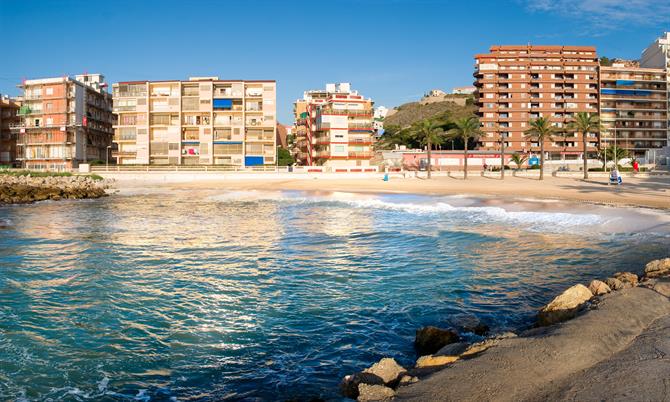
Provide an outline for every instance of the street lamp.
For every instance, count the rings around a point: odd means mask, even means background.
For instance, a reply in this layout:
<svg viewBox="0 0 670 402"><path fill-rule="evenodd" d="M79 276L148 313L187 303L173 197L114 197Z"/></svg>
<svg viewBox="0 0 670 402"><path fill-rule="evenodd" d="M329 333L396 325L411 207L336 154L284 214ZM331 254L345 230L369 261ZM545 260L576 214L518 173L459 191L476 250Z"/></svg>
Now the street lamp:
<svg viewBox="0 0 670 402"><path fill-rule="evenodd" d="M110 170L109 169L109 154L111 147L112 146L107 146L106 149L106 171Z"/></svg>

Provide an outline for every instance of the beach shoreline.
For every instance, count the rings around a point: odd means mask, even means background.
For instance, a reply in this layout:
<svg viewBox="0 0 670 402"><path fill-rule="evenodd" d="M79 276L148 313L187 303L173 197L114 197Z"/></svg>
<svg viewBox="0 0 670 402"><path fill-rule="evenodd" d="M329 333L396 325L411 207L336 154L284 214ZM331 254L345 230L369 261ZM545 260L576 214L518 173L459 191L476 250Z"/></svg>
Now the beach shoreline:
<svg viewBox="0 0 670 402"><path fill-rule="evenodd" d="M297 178L277 177L270 175L255 176L235 175L216 176L172 175L102 175L115 179L115 187L122 190L140 187L145 188L149 187L198 190L261 191L291 191L408 194L443 196L448 195L508 199L531 198L537 200L566 201L599 205L623 207L640 207L666 210L670 210L670 176L638 178L627 178L623 186L612 186L607 184L607 179L598 178L587 180L571 178L546 177L543 181L526 177L506 177L503 181L498 178L476 176L465 179L454 177L438 177L428 180L423 178L391 176L389 181L384 181L381 175L369 175L357 177L343 177L335 175L319 175Z"/></svg>

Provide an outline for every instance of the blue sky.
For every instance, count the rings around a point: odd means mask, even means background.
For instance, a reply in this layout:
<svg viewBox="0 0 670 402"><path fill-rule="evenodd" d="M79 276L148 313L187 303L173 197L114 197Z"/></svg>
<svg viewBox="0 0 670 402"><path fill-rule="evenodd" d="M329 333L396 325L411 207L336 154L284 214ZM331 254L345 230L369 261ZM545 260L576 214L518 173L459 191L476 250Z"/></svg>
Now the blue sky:
<svg viewBox="0 0 670 402"><path fill-rule="evenodd" d="M492 44L552 44L596 46L599 54L611 57L638 58L642 50L664 31L670 30L670 3L658 0L513 0L506 1L368 0L295 1L246 0L210 1L76 1L0 0L0 26L4 35L0 82L0 93L18 95L16 85L24 79L102 72L110 83L129 80L185 79L189 76L216 75L224 79L275 79L278 83L278 119L284 123L291 123L292 103L305 89L323 88L326 82L349 82L365 96L373 98L377 105L394 106L417 99L430 88L449 90L453 87L472 84L473 54L486 52Z"/></svg>

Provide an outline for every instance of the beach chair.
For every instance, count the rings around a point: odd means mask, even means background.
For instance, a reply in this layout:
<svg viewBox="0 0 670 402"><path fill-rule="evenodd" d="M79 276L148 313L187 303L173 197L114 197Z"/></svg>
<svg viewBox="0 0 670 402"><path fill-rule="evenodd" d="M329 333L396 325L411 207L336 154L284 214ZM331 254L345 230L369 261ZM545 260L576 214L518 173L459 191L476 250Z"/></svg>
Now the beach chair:
<svg viewBox="0 0 670 402"><path fill-rule="evenodd" d="M622 184L622 178L617 169L613 169L610 174L609 179L608 185L613 185L611 184L620 185Z"/></svg>

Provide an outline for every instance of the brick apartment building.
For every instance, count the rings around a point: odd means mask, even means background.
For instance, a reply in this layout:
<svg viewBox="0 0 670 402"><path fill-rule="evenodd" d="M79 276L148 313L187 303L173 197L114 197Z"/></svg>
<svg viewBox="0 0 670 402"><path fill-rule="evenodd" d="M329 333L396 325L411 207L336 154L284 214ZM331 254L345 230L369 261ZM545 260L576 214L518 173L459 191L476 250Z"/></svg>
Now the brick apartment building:
<svg viewBox="0 0 670 402"><path fill-rule="evenodd" d="M20 124L20 117L17 115L20 107L20 102L5 95L0 95L0 166L17 167L16 156L16 144L17 140L16 133L13 132L12 127Z"/></svg>
<svg viewBox="0 0 670 402"><path fill-rule="evenodd" d="M221 80L217 77L193 77L186 81L143 81L121 82L113 85L114 110L118 115L114 140L118 145L118 149L114 154L118 164L165 165L221 165L241 167L248 166L274 165L276 161L276 81Z"/></svg>
<svg viewBox="0 0 670 402"><path fill-rule="evenodd" d="M521 46L492 46L489 53L476 55L475 74L475 97L484 134L478 140L478 150L499 150L503 138L508 152L537 153L540 148L539 143L526 138L524 132L529 128L528 123L531 119L546 117L557 127L564 127L577 112L598 113L598 60L595 47L553 46L542 46L525 45ZM566 137L558 136L545 143L545 151L550 159L577 159L581 153L582 144L581 134L571 134ZM595 152L599 144L598 133L588 133L588 148Z"/></svg>
<svg viewBox="0 0 670 402"><path fill-rule="evenodd" d="M107 86L101 74L86 74L77 76L27 80L19 86L23 91L23 102L19 110L20 122L11 127L17 140L17 159L23 168L34 170L62 171L77 168L80 163L98 160L105 160L112 144L112 97L106 90Z"/></svg>

